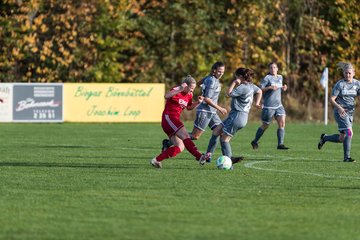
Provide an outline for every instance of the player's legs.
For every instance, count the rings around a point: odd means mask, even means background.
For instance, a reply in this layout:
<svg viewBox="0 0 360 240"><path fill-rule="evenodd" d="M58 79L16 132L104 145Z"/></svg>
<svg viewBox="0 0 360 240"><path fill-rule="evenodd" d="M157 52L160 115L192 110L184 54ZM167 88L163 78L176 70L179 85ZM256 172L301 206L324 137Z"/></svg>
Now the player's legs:
<svg viewBox="0 0 360 240"><path fill-rule="evenodd" d="M251 142L252 147L254 150L258 148L258 142L264 133L267 128L268 128L270 123L263 122L261 126L257 129L257 131L255 135L255 137Z"/></svg>
<svg viewBox="0 0 360 240"><path fill-rule="evenodd" d="M189 138L192 140L198 140L201 136L205 130L200 129L195 126L194 127L191 133L189 133ZM163 139L162 146L162 150L165 150L175 144L174 143L172 140L172 139Z"/></svg>
<svg viewBox="0 0 360 240"><path fill-rule="evenodd" d="M246 126L248 119L248 113L242 112L230 112L228 117L224 122L223 133L221 136L220 141L223 155L227 156L231 158L232 158L232 151L231 147L230 142L235 133L241 129ZM240 160L240 157L237 159Z"/></svg>
<svg viewBox="0 0 360 240"><path fill-rule="evenodd" d="M347 129L338 131L341 133L339 134L333 134L331 135L321 134L319 143L318 144L318 149L320 150L326 142L343 143L344 157L344 162L354 162L355 160L351 158L350 154L351 148L351 144L353 133L352 128Z"/></svg>
<svg viewBox="0 0 360 240"><path fill-rule="evenodd" d="M185 127L181 127L176 133L176 136L182 140L185 147L196 159L197 160L199 160L202 156L202 155L198 150L196 146L190 138L190 137Z"/></svg>
<svg viewBox="0 0 360 240"><path fill-rule="evenodd" d="M184 150L184 146L183 142L180 138L176 136L173 136L170 138L174 145L170 147L165 150L155 158L159 162L163 161L165 159L175 157L176 155Z"/></svg>
<svg viewBox="0 0 360 240"><path fill-rule="evenodd" d="M206 127L209 123L213 113L203 112L200 111L196 113L196 118L194 122L194 126L193 130L189 135L192 140L196 140L199 139L202 134L205 130ZM168 139L163 139L162 144L162 151L163 151L170 147L174 144L170 138ZM169 122L165 115L163 118L162 125L165 125L165 127L168 127L173 125L173 123Z"/></svg>
<svg viewBox="0 0 360 240"><path fill-rule="evenodd" d="M287 150L288 148L289 147L285 147L284 143L285 129L285 115L279 115L275 117L278 124L277 135L278 143L278 147L276 148L283 150Z"/></svg>
<svg viewBox="0 0 360 240"><path fill-rule="evenodd" d="M198 140L201 136L203 134L204 130L202 130L194 126L194 127L191 133L190 134L190 138L193 140Z"/></svg>
<svg viewBox="0 0 360 240"><path fill-rule="evenodd" d="M150 161L151 165L155 167L160 168L162 167L161 162L165 159L172 157L175 157L178 153L182 152L184 148L185 148L202 164L206 163L205 162L210 156L206 155L202 155L198 150L197 148L190 138L188 133L185 128L186 127L182 127L176 131L175 135L171 136L170 139L174 144L174 145L170 147L165 150L159 155Z"/></svg>
<svg viewBox="0 0 360 240"><path fill-rule="evenodd" d="M222 133L223 125L221 124L214 128L212 134L212 135L209 141L209 143L207 149L207 153L211 153L211 155L213 154L217 146L218 139L219 137Z"/></svg>
<svg viewBox="0 0 360 240"><path fill-rule="evenodd" d="M223 123L218 115L219 114L213 114L208 126L209 126L212 131L212 135L209 142L207 152L208 153L210 152L212 155L215 150L217 146L217 139L218 139L220 134L222 134ZM206 162L210 162L212 160L210 159Z"/></svg>
<svg viewBox="0 0 360 240"><path fill-rule="evenodd" d="M328 142L343 143L344 157L344 162L355 162L355 160L351 158L350 154L351 150L351 143L353 135L352 127L353 117L351 113L348 113L345 117L341 117L337 111L335 109L334 113L334 117L336 121L338 124L339 134L326 135L325 133L321 134L319 143L318 144L318 149L320 150L326 142Z"/></svg>
<svg viewBox="0 0 360 240"><path fill-rule="evenodd" d="M353 135L353 132L351 128L350 129L346 129L344 132L344 134L341 134L340 135L340 139L343 138L343 143L344 157L344 161L347 162L351 162L355 161L351 158L350 154L351 150L351 143ZM343 135L343 137L341 137L341 135Z"/></svg>
<svg viewBox="0 0 360 240"><path fill-rule="evenodd" d="M344 136L340 134L336 134L328 135L324 133L322 135L321 133L320 139L318 143L318 149L320 150L326 142L330 142L339 143L343 141L344 137Z"/></svg>
<svg viewBox="0 0 360 240"><path fill-rule="evenodd" d="M334 134L330 135L324 134L326 133L321 134L319 143L318 144L318 149L320 150L326 142L330 142L339 143L344 141L345 137L345 130L350 129L352 129L352 115L348 115L342 118L336 110L334 112L334 117L338 125L338 129L340 134Z"/></svg>
<svg viewBox="0 0 360 240"><path fill-rule="evenodd" d="M273 117L275 112L273 109L265 108L264 108L261 115L262 125L258 128L254 138L251 142L252 147L254 150L258 148L258 143L260 139L266 130L269 126Z"/></svg>
<svg viewBox="0 0 360 240"><path fill-rule="evenodd" d="M183 124L179 119L165 114L165 115L162 116L162 120L161 125L164 131L169 137L170 140L171 138L174 142L176 144L172 147L167 148L162 151L158 156L154 158L150 161L151 165L152 165L157 168L161 168L161 161L168 158L173 157L174 157L184 149L184 144L183 144L181 139L177 137L176 138L176 134L180 129L185 128Z"/></svg>
<svg viewBox="0 0 360 240"><path fill-rule="evenodd" d="M352 113L347 113L347 115L345 118L345 123L347 127L345 130L340 133L340 141L341 139L343 143L344 157L344 162L355 162L355 160L351 158L350 154L351 150L351 144L353 135L352 126L353 121L353 117Z"/></svg>
<svg viewBox="0 0 360 240"><path fill-rule="evenodd" d="M229 156L227 157L232 158L232 151L230 143L230 141L232 137L228 135L225 133L221 136L220 140L222 153L224 156Z"/></svg>
<svg viewBox="0 0 360 240"><path fill-rule="evenodd" d="M335 109L334 113L334 117L337 123L338 123L338 127L340 134L334 134L330 135L324 134L326 133L321 134L319 143L318 144L318 149L320 150L327 141L337 143L343 142L344 138L344 129L351 128L351 126L350 119L341 117Z"/></svg>

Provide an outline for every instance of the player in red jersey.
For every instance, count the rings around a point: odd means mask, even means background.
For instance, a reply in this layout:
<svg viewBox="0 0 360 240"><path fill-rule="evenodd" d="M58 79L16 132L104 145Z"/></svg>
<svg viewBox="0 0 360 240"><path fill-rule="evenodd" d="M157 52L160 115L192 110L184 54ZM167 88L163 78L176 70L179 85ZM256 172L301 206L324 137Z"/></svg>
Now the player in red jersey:
<svg viewBox="0 0 360 240"><path fill-rule="evenodd" d="M164 131L168 136L173 144L173 145L165 150L159 155L150 161L151 165L157 168L161 168L162 166L161 162L165 159L175 156L186 148L199 162L202 166L210 157L210 155L201 154L191 139L184 125L180 120L180 115L184 109L191 110L197 107L202 102L203 98L202 96L198 96L198 101L194 102L192 100L193 96L193 92L196 86L196 82L194 78L189 75L183 81L181 85L173 88L165 94L166 104L163 112L161 125Z"/></svg>

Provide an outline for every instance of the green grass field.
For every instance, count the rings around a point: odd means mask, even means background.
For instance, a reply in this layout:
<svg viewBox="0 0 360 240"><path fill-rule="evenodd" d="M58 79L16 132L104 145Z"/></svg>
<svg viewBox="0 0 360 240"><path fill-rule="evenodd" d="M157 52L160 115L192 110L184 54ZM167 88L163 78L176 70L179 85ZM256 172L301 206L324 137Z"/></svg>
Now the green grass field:
<svg viewBox="0 0 360 240"><path fill-rule="evenodd" d="M291 147L289 151L276 151L276 125L272 124L261 140L259 150L252 151L250 144L259 123L249 123L247 127L238 132L232 142L234 155L244 155L246 160L236 165L233 171L217 170L213 162L201 168L190 154L185 152L163 163L163 169L153 169L149 164L149 160L160 153L161 141L165 136L159 124L0 124L0 239L155 239L188 239L328 239L360 239L360 163L342 163L342 144L326 143L320 152L316 147L321 132L337 133L336 125L304 124L287 123L285 144ZM360 127L354 126L352 157L360 161ZM210 135L209 130L196 143L201 151L205 151ZM188 130L192 128L191 123L187 123ZM220 155L219 147L215 156Z"/></svg>

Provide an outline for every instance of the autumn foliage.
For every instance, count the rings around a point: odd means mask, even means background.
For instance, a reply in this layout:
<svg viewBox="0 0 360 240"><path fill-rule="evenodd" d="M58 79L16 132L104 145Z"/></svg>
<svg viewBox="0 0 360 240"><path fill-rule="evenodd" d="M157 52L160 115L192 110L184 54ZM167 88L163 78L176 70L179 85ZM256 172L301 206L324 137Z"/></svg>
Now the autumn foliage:
<svg viewBox="0 0 360 240"><path fill-rule="evenodd" d="M289 87L288 99L300 99L305 103L316 101L322 94L319 82L321 71L326 67L330 68L330 85L340 77L335 68L337 61L350 61L360 70L360 29L360 5L357 0L320 0L316 1L300 0L230 0L204 1L182 0L175 1L163 0L116 0L3 0L0 6L0 81L7 82L162 82L169 86L180 81L183 76L190 74L198 78L207 74L213 62L220 60L226 63L227 70L223 80L228 81L231 77L231 73L236 67L245 66L254 69L257 74L257 81L266 74L268 62L277 61L280 65L281 73L286 76Z"/></svg>

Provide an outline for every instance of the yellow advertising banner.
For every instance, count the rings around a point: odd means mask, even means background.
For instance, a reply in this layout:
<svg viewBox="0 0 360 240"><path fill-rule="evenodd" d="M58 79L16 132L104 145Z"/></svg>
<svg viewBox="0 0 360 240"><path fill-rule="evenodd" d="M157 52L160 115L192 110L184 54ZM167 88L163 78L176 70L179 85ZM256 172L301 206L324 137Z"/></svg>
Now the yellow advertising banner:
<svg viewBox="0 0 360 240"><path fill-rule="evenodd" d="M160 122L165 102L164 98L165 88L165 84L132 84L78 83L64 83L64 121L73 122Z"/></svg>

